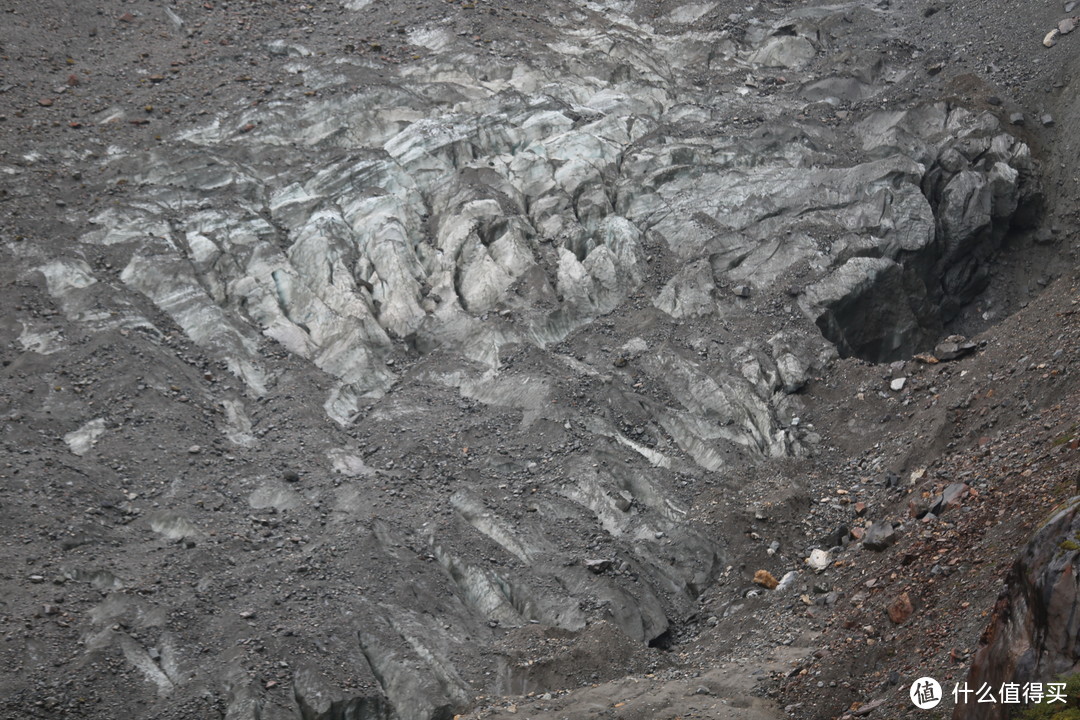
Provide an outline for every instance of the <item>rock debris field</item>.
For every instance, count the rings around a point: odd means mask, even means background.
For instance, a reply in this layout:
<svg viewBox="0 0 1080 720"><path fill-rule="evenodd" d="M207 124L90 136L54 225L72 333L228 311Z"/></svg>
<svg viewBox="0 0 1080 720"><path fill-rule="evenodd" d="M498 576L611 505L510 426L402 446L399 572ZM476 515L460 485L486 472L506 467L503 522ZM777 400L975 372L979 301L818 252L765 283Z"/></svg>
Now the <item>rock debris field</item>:
<svg viewBox="0 0 1080 720"><path fill-rule="evenodd" d="M1074 621L1078 472L1077 101L1074 8L1042 1L1020 11L1005 1L841 4L547 0L525 3L408 0L10 3L0 9L0 444L0 718L395 720L926 717L907 697L911 681L1047 681L1077 665ZM938 717L990 717L947 697Z"/></svg>

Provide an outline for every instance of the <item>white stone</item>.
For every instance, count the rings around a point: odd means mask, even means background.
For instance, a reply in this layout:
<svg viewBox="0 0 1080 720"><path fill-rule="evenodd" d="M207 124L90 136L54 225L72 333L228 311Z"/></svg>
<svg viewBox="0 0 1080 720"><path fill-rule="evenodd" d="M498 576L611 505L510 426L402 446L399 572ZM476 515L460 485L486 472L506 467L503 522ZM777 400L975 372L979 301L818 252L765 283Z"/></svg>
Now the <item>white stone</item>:
<svg viewBox="0 0 1080 720"><path fill-rule="evenodd" d="M831 556L829 552L821 549L814 549L806 560L807 564L814 572L819 573L824 571L829 565L831 561Z"/></svg>

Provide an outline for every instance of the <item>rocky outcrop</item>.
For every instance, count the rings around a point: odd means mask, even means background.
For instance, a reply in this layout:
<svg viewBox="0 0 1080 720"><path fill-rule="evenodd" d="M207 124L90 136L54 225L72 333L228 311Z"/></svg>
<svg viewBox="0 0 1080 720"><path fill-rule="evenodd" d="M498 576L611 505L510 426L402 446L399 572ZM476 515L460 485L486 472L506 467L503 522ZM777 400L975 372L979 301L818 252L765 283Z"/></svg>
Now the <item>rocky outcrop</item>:
<svg viewBox="0 0 1080 720"><path fill-rule="evenodd" d="M982 636L966 680L969 688L980 688L984 682L996 689L1006 682L1021 683L1054 681L1060 674L1076 672L1080 665L1080 648L1076 645L1080 631L1080 499L1074 498L1043 525L1016 559L1006 581L1006 587L994 608L990 622ZM959 703L953 714L953 720L1002 720L1009 716L1009 706L998 704Z"/></svg>

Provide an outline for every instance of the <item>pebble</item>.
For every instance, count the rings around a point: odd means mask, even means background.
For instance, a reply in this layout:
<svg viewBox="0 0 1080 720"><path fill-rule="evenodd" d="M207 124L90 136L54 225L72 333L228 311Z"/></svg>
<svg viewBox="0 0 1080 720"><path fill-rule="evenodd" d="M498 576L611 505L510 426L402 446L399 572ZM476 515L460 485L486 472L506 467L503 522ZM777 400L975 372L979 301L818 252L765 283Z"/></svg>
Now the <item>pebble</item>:
<svg viewBox="0 0 1080 720"><path fill-rule="evenodd" d="M897 392L902 391L905 386L907 378L902 377L891 380L890 387L892 390Z"/></svg>
<svg viewBox="0 0 1080 720"><path fill-rule="evenodd" d="M779 585L779 581L768 571L763 569L755 572L753 579L754 583L770 590L774 589Z"/></svg>
<svg viewBox="0 0 1080 720"><path fill-rule="evenodd" d="M1064 4L1064 12L1071 13L1077 4L1075 0L1071 0Z"/></svg>
<svg viewBox="0 0 1080 720"><path fill-rule="evenodd" d="M811 569L818 573L822 572L829 566L831 559L829 552L819 548L812 551L806 561Z"/></svg>
<svg viewBox="0 0 1080 720"><path fill-rule="evenodd" d="M188 448L188 454L199 454L202 450L199 445L193 445Z"/></svg>
<svg viewBox="0 0 1080 720"><path fill-rule="evenodd" d="M1044 114L1041 118L1041 122L1044 127L1051 127L1055 125L1055 121L1051 114Z"/></svg>
<svg viewBox="0 0 1080 720"><path fill-rule="evenodd" d="M1023 114L1019 112L1015 112L1009 115L1009 119L1010 123L1015 126L1023 126L1025 122L1025 118Z"/></svg>
<svg viewBox="0 0 1080 720"><path fill-rule="evenodd" d="M1065 35L1071 33L1075 28L1075 21L1071 18L1066 18L1059 21L1057 28L1061 35Z"/></svg>

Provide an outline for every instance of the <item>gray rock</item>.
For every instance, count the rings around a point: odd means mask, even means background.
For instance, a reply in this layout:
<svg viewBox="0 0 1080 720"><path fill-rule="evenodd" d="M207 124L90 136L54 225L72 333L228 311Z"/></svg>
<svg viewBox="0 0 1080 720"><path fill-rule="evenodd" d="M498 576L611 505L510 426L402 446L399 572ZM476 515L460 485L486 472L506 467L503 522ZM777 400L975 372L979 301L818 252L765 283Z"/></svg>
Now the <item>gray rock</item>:
<svg viewBox="0 0 1080 720"><path fill-rule="evenodd" d="M613 563L612 559L586 559L584 562L584 567L590 572L596 574L601 574L612 567Z"/></svg>
<svg viewBox="0 0 1080 720"><path fill-rule="evenodd" d="M1023 113L1019 112L1014 112L1009 115L1009 121L1011 125L1018 126L1023 126L1025 123L1025 117Z"/></svg>
<svg viewBox="0 0 1080 720"><path fill-rule="evenodd" d="M1048 245L1053 243L1055 239L1053 231L1049 228L1041 228L1035 233L1034 240L1037 244L1044 245Z"/></svg>
<svg viewBox="0 0 1080 720"><path fill-rule="evenodd" d="M793 588L800 576L800 572L793 570L784 574L774 591L775 592L782 592Z"/></svg>
<svg viewBox="0 0 1080 720"><path fill-rule="evenodd" d="M1040 119L1041 123L1044 127L1051 127L1055 125L1055 120L1051 114L1047 113L1042 115Z"/></svg>
<svg viewBox="0 0 1080 720"><path fill-rule="evenodd" d="M943 361L949 361L957 359L971 353L977 348L977 344L966 339L965 337L957 335L958 336L950 336L936 346L934 350L934 356Z"/></svg>
<svg viewBox="0 0 1080 720"><path fill-rule="evenodd" d="M887 522L874 522L868 527L863 540L863 545L866 549L874 551L882 551L894 543L897 538L895 530L892 524Z"/></svg>

